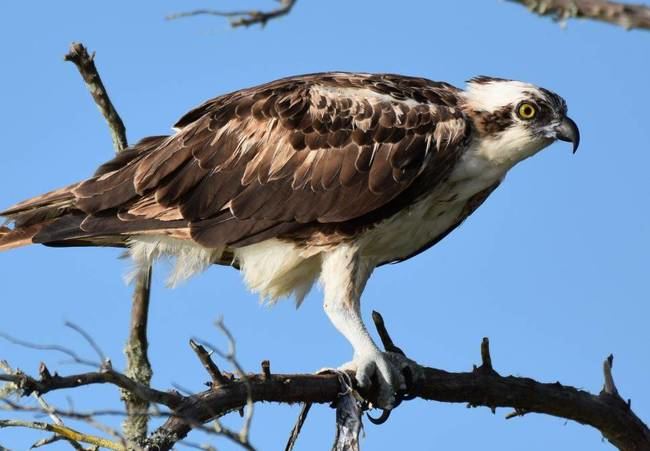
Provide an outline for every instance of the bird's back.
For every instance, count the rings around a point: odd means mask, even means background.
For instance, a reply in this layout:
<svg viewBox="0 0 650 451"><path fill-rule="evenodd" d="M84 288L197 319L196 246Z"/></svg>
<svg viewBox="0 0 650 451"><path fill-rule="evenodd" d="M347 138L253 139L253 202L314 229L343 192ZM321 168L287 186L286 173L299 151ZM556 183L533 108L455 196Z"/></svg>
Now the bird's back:
<svg viewBox="0 0 650 451"><path fill-rule="evenodd" d="M15 223L15 231L6 230L0 248L33 242L51 245L101 245L124 246L133 236L158 235L190 241L207 248L236 248L274 238L307 240L314 235L351 236L390 216L445 177L461 153L469 131L458 107L458 90L453 86L420 78L384 74L322 73L287 78L217 97L188 112L178 121L174 135L147 138L102 166L93 178L21 203L1 213Z"/></svg>

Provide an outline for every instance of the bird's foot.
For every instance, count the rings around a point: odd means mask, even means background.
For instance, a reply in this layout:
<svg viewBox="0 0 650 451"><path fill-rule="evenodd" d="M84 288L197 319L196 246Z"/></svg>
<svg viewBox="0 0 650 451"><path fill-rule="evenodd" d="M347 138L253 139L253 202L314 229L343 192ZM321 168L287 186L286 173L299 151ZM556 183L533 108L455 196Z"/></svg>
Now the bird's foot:
<svg viewBox="0 0 650 451"><path fill-rule="evenodd" d="M399 352L382 352L377 350L365 354L355 355L354 359L340 367L340 370L353 372L360 390L370 393L368 397L371 401L371 407L387 410L393 409L403 400L408 398L408 393L413 383L421 376L421 367L415 362L409 359Z"/></svg>

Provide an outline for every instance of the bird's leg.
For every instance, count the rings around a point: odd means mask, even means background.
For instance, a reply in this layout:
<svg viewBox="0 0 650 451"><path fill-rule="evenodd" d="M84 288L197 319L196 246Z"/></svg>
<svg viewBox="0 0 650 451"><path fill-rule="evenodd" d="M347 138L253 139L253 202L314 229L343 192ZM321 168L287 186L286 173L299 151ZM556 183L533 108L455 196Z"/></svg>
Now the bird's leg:
<svg viewBox="0 0 650 451"><path fill-rule="evenodd" d="M342 366L341 369L354 371L359 386L363 389L369 389L373 382L377 383L377 398L374 407L390 409L396 405L396 394L406 389L404 370L410 367L412 374L416 371L413 362L400 353L390 352L382 352L372 339L362 320L360 310L360 296L374 267L359 257L356 246L340 246L324 255L321 276L321 282L324 288L324 308L333 325L342 333L352 346L354 351L353 360Z"/></svg>

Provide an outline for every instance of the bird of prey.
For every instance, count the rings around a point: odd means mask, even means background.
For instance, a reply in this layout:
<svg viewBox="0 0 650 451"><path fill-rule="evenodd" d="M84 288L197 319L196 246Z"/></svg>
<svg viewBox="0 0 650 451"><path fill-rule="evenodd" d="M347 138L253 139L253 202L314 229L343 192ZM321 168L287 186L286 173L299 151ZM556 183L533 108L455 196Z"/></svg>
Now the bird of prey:
<svg viewBox="0 0 650 451"><path fill-rule="evenodd" d="M406 380L401 370L411 361L381 351L368 333L360 313L360 296L373 269L381 265L406 260L438 243L476 210L502 181L511 167L558 140L573 142L574 153L580 140L576 123L568 117L565 100L549 90L519 81L481 76L471 79L464 90L443 82L398 75L333 72L290 77L217 97L188 112L175 125L173 135L147 137L98 168L91 178L24 201L0 213L11 225L0 228L0 251L36 242L50 246L126 246L138 266L144 267L159 257L176 256L171 284L188 277L215 263L239 268L248 287L270 301L293 295L299 304L318 278L324 288L324 309L334 326L347 338L355 353L346 368L354 370L359 384L365 388L375 381L379 394L375 405L391 409Z"/></svg>

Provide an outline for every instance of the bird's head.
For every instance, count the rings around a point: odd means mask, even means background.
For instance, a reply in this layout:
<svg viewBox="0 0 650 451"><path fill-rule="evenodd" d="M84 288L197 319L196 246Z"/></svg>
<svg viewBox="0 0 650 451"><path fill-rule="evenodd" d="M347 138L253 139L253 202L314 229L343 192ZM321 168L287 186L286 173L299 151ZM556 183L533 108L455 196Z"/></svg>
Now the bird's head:
<svg viewBox="0 0 650 451"><path fill-rule="evenodd" d="M563 98L548 90L524 82L481 76L470 80L464 93L463 111L472 120L480 140L480 151L487 158L507 164L514 164L532 155L557 140L567 141L573 143L573 153L577 150L580 139L579 131L575 122L567 116L567 106Z"/></svg>

